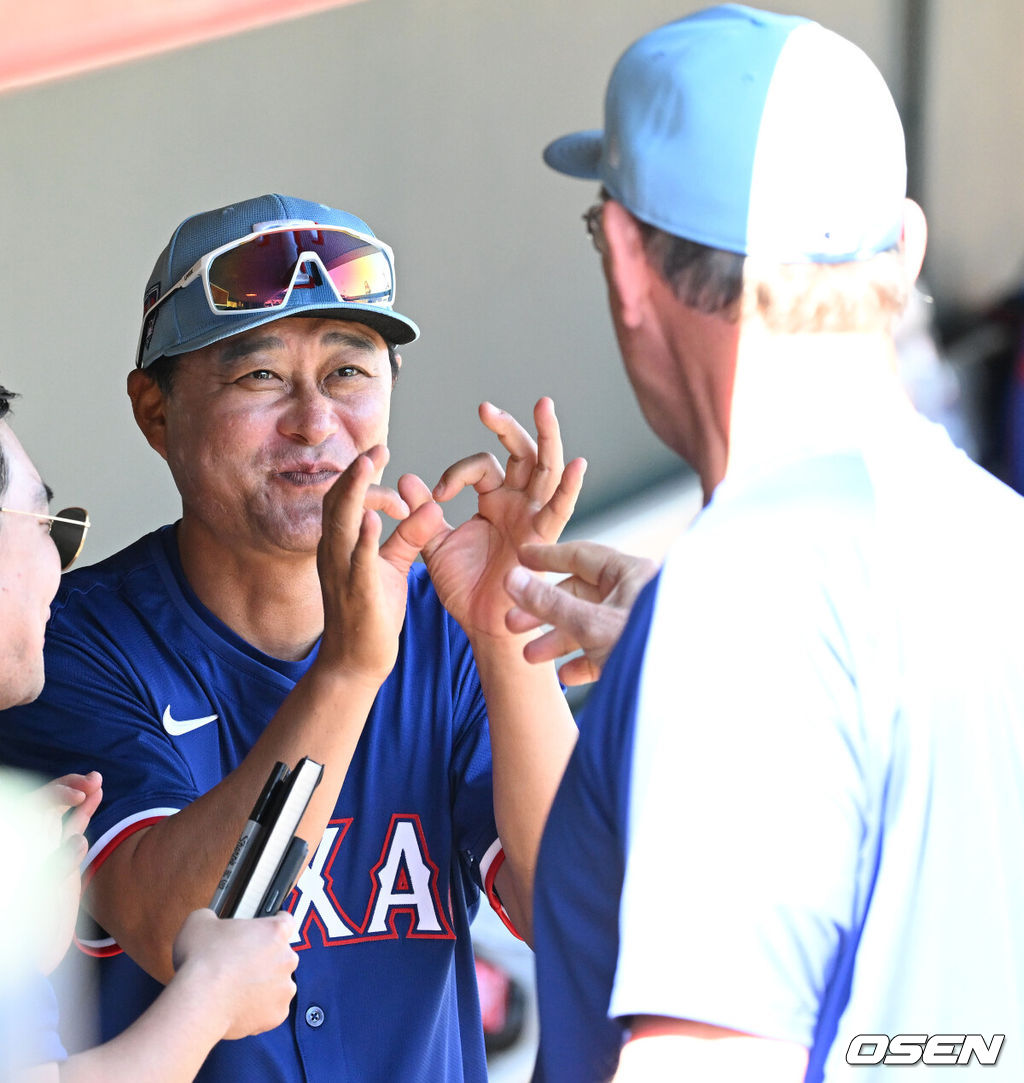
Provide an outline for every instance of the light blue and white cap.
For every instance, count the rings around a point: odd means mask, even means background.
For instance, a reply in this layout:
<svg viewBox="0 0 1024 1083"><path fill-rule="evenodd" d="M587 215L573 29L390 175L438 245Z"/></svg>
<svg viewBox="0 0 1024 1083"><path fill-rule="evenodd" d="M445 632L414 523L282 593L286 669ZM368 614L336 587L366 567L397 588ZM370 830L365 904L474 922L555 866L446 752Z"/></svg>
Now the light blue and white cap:
<svg viewBox="0 0 1024 1083"><path fill-rule="evenodd" d="M572 176L600 181L609 194L639 219L676 236L717 248L779 263L852 261L867 258L900 242L906 189L906 157L903 130L894 101L879 71L860 48L807 18L770 13L734 3L712 7L654 30L635 42L621 57L612 72L605 99L605 130L578 132L552 142L543 153L548 166Z"/></svg>

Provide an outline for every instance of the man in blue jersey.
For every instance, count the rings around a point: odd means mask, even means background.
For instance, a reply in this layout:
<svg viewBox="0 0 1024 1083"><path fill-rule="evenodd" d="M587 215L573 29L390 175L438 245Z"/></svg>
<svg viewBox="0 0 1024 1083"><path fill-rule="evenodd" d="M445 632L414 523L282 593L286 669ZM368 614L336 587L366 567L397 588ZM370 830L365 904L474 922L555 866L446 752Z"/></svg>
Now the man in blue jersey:
<svg viewBox="0 0 1024 1083"><path fill-rule="evenodd" d="M584 464L563 465L557 422L549 399L536 408L537 442L510 416L486 404L480 418L510 452L507 471L490 455L471 456L449 469L433 491L412 474L382 488L391 392L401 362L395 348L416 338L418 327L394 309L395 256L361 219L321 204L277 195L254 198L185 219L159 258L147 286L138 363L127 385L139 428L170 469L182 499L182 519L63 582L47 637L47 689L39 703L2 718L4 743L21 762L95 766L103 772L105 799L92 822L85 903L101 928L82 945L101 957L104 1028L121 1028L172 974L171 943L185 913L209 900L271 765L307 756L324 764L324 775L299 831L312 855L289 905L297 921L298 993L289 1022L266 1035L217 1046L199 1077L213 1080L482 1080L487 1075L468 926L482 892L529 939L532 877L543 819L576 733L553 668L539 672L522 661L522 641L505 629L501 582L520 542L556 539L574 501ZM468 484L479 492L479 515L454 531L445 524L439 504ZM381 545L381 510L400 522Z"/></svg>
<svg viewBox="0 0 1024 1083"><path fill-rule="evenodd" d="M887 1080L892 1064L953 1064L1013 1081L1024 1073L1024 864L1024 668L1023 501L955 450L944 431L913 413L900 384L891 332L924 255L924 216L905 197L904 139L895 107L878 71L857 47L810 21L726 4L657 29L628 48L610 76L603 131L576 133L547 147L546 162L567 174L601 181L601 201L585 216L607 277L610 307L625 366L650 426L698 471L706 506L636 602L614 651L606 651L643 571L592 546L524 549L529 565L573 572L562 595L511 572L507 582L521 605L507 619L516 630L550 619L560 627L528 649L536 659L578 643L603 671L580 720L580 736L551 810L538 864L535 918L541 1033L536 1079L548 1082Z"/></svg>

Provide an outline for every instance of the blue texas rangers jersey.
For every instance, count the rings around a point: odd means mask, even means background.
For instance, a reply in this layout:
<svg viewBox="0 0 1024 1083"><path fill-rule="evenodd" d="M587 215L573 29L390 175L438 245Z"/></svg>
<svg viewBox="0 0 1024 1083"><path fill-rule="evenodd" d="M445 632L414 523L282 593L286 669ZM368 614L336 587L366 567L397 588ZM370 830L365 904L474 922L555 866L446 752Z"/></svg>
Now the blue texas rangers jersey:
<svg viewBox="0 0 1024 1083"><path fill-rule="evenodd" d="M1004 1080L1024 1079L1024 862L1024 619L1024 501L954 449L943 431L904 411L885 416L866 414L866 432L835 432L814 452L728 476L638 602L580 721L580 736L548 818L538 863L534 912L541 1032L537 1083L596 1083L612 1078L632 1015L697 1020L808 1048L807 1082L888 1080L888 1036L973 1035L954 1056L997 1050Z"/></svg>
<svg viewBox="0 0 1024 1083"><path fill-rule="evenodd" d="M626 627L584 709L579 738L558 791L543 835L534 895L534 922L538 1003L543 1030L535 1083L604 1083L615 1074L623 1033L621 1024L607 1015L617 956L619 899L625 865L625 840L637 691L635 676L641 665L660 574L638 595Z"/></svg>
<svg viewBox="0 0 1024 1083"><path fill-rule="evenodd" d="M484 1081L486 1069L469 927L482 887L489 889L501 857L492 810L490 745L485 707L468 641L438 600L422 566L413 566L397 664L377 696L333 814L287 907L297 915L298 991L289 1020L268 1034L218 1044L198 1079L224 1081ZM241 761L312 659L292 663L267 657L243 641L202 606L182 576L173 527L165 527L98 565L67 575L54 606L46 644L46 689L37 703L0 714L0 739L6 760L50 775L99 769L104 777L104 802L91 823L88 865L95 866L130 833L183 808L216 784ZM101 932L81 936L82 946L99 958L103 1039L120 1031L150 1002L158 986Z"/></svg>

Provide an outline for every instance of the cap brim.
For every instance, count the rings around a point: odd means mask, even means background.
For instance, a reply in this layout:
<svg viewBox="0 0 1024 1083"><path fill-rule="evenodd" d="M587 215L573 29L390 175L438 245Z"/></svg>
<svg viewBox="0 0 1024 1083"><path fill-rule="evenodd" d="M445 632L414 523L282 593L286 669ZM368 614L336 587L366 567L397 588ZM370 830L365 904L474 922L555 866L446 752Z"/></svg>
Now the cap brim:
<svg viewBox="0 0 1024 1083"><path fill-rule="evenodd" d="M580 179L599 180L599 166L602 150L604 133L600 130L590 130L573 133L562 137L549 144L543 152L543 159L548 166L564 174Z"/></svg>
<svg viewBox="0 0 1024 1083"><path fill-rule="evenodd" d="M378 306L354 303L333 306L315 303L304 305L288 306L271 310L259 310L243 316L225 318L202 334L197 335L170 348L150 350L145 353L141 368L145 368L163 356L176 356L194 351L279 319L295 316L312 316L365 324L377 332L387 342L397 345L405 345L419 337L419 328L412 320L391 310L383 310Z"/></svg>

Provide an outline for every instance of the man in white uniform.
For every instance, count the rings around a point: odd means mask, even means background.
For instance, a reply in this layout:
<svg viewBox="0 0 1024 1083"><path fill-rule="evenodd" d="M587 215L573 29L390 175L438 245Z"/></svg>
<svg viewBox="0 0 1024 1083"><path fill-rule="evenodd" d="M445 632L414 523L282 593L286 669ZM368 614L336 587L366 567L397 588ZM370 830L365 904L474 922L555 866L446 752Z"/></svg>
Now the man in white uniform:
<svg viewBox="0 0 1024 1083"><path fill-rule="evenodd" d="M585 217L601 257L623 361L649 424L698 471L707 505L636 602L614 652L615 614L629 611L628 562L582 545L523 549L528 566L574 572L567 591L511 573L506 582L520 604L507 619L518 630L549 619L557 628L527 649L534 660L578 643L604 672L580 720L580 737L552 809L539 856L535 913L541 1028L537 1081L888 1079L893 1063L955 1064L1024 1079L1024 865L1020 859L1024 825L1024 502L955 449L943 431L915 414L900 387L891 332L924 257L924 215L905 199L905 152L900 120L879 72L858 48L811 21L725 4L665 26L640 39L619 60L608 87L604 129L558 139L544 155L556 170L601 181L603 198Z"/></svg>

